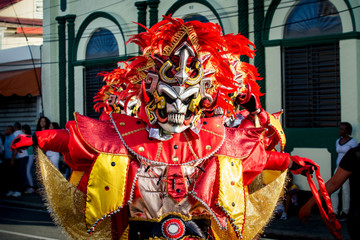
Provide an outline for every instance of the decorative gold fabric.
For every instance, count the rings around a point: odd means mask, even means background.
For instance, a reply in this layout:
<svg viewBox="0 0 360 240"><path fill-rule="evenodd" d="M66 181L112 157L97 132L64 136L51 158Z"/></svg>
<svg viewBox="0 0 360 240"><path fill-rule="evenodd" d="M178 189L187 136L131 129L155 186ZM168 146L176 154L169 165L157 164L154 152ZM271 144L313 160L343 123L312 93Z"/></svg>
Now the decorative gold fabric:
<svg viewBox="0 0 360 240"><path fill-rule="evenodd" d="M265 226L269 221L272 215L278 200L283 193L284 183L286 176L287 171L285 171L273 181L264 187L257 191L247 196L246 201L246 210L245 223L243 235L243 239L254 239L257 235Z"/></svg>
<svg viewBox="0 0 360 240"><path fill-rule="evenodd" d="M50 161L47 158L42 151L43 150L38 149L37 163L38 175L44 186L44 192L43 196L46 201L50 211L51 215L56 223L61 226L70 238L78 240L79 239L111 239L111 226L110 219L107 219L98 225L95 232L90 235L87 232L86 225L84 219L85 195L74 187L71 183L69 183Z"/></svg>

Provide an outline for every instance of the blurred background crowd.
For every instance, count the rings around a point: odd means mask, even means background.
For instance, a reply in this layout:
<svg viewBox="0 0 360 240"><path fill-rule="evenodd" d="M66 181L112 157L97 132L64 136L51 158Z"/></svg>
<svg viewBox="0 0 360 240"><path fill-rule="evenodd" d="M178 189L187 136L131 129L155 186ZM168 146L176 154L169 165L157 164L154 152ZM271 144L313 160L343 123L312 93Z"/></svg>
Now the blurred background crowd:
<svg viewBox="0 0 360 240"><path fill-rule="evenodd" d="M4 194L8 197L19 197L25 194L32 194L36 192L39 187L37 181L35 172L34 153L35 152L33 147L29 147L28 149L19 151L18 150L12 151L10 147L14 138L21 134L33 135L34 134L28 124L23 125L19 122L15 122L14 125L8 125L0 135L0 180L2 184L0 186L0 193ZM70 171L68 167L65 163L61 154L57 152L47 151L46 155L53 164L58 169L64 174ZM37 123L35 132L48 129L60 129L58 122L52 122L46 117L40 117Z"/></svg>

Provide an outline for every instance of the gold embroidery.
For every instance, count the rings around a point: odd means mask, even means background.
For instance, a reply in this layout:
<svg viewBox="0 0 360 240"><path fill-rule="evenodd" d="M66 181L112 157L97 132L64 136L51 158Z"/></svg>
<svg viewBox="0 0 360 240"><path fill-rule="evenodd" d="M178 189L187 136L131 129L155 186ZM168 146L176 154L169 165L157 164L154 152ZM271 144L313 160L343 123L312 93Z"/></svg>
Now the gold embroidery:
<svg viewBox="0 0 360 240"><path fill-rule="evenodd" d="M142 67L137 69L138 74L129 79L130 82L134 84L138 84L140 85L142 80L145 78L146 78L147 74L143 72L143 70L148 69L155 66L155 63L150 56L146 56L147 60L147 64L146 65Z"/></svg>
<svg viewBox="0 0 360 240"><path fill-rule="evenodd" d="M223 137L223 135L221 135L206 129L201 129L201 130L209 133L219 137Z"/></svg>
<svg viewBox="0 0 360 240"><path fill-rule="evenodd" d="M141 129L136 129L132 131L125 133L121 134L121 136L124 136L122 137L130 135L137 132L144 130L146 130L146 128L139 128Z"/></svg>
<svg viewBox="0 0 360 240"><path fill-rule="evenodd" d="M173 37L170 45L165 46L163 50L163 55L166 56L170 56L170 55L174 49L178 44L183 37L184 37L187 32L186 30L186 26L182 26L182 27Z"/></svg>
<svg viewBox="0 0 360 240"><path fill-rule="evenodd" d="M156 156L155 161L159 161L157 160L159 159L162 148L163 142L160 142L158 150Z"/></svg>
<svg viewBox="0 0 360 240"><path fill-rule="evenodd" d="M193 155L196 159L200 159L199 158L196 154L190 143L190 142L185 132L182 132L184 135L189 147L189 149Z"/></svg>
<svg viewBox="0 0 360 240"><path fill-rule="evenodd" d="M193 27L194 26L188 26L186 29L186 31L193 46L194 46L195 50L197 53L198 55L199 53L199 49L198 38L196 33Z"/></svg>

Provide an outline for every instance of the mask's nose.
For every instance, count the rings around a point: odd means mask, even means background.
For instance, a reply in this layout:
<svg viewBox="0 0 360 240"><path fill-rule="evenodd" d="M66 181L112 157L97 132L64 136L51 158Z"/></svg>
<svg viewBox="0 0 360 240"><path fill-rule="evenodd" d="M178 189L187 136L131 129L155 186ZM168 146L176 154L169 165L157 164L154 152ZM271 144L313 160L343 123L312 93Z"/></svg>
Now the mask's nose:
<svg viewBox="0 0 360 240"><path fill-rule="evenodd" d="M177 112L179 112L183 104L182 103L180 99L176 99L174 103L173 102L174 108L175 108Z"/></svg>

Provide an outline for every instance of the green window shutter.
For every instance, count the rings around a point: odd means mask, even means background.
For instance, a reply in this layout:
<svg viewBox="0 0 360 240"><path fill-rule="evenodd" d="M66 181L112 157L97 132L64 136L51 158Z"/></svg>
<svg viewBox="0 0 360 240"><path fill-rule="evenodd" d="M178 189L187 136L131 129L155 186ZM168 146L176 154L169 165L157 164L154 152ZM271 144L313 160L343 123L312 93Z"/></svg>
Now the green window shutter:
<svg viewBox="0 0 360 240"><path fill-rule="evenodd" d="M311 45L295 47L290 47L284 48L284 86L283 90L284 94L285 116L285 124L287 128L330 127L337 127L341 121L340 102L340 77L339 54L339 45L337 41L336 43L316 45Z"/></svg>

